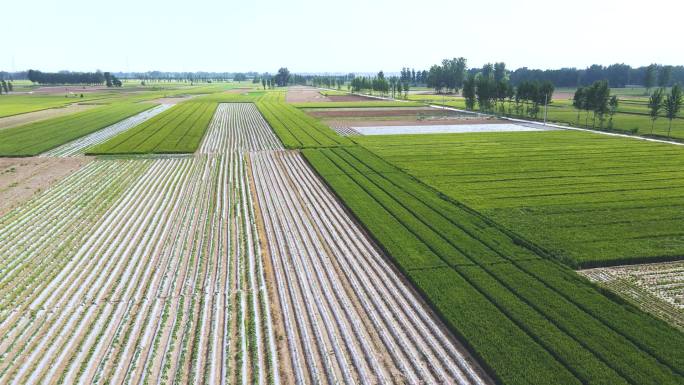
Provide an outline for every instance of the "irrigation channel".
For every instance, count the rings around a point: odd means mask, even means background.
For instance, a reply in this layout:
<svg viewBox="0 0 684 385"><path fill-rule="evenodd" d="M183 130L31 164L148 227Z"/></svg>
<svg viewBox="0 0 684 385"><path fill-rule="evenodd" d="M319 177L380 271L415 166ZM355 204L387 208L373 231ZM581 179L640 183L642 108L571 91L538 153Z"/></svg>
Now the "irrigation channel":
<svg viewBox="0 0 684 385"><path fill-rule="evenodd" d="M196 155L96 160L43 193L0 218L0 384L177 383L246 384L426 383L483 384L482 380L441 327L298 154L285 150L253 104L220 104Z"/></svg>

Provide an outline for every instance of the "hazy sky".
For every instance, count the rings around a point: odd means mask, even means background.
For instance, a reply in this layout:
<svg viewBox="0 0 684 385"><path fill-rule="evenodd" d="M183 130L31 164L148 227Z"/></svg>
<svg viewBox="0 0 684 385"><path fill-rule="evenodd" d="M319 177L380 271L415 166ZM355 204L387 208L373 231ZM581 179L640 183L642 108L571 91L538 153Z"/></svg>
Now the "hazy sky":
<svg viewBox="0 0 684 385"><path fill-rule="evenodd" d="M573 0L560 2L547 0L489 1L427 0L348 0L344 1L300 0L238 1L228 0L9 0L3 1L0 70L40 69L47 71L62 70L149 71L274 71L283 65L296 72L397 71L403 66L425 68L447 57L465 56L472 67L495 61L505 61L510 69L525 66L535 68L584 67L593 63L607 64L621 62L636 66L652 63L684 64L684 50L681 45L684 4L681 0Z"/></svg>

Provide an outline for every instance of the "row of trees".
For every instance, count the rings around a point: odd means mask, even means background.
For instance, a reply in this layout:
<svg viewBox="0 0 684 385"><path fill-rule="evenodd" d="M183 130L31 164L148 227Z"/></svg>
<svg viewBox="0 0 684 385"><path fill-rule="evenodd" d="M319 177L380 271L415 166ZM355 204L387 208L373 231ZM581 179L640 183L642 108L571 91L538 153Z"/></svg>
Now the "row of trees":
<svg viewBox="0 0 684 385"><path fill-rule="evenodd" d="M504 77L497 80L494 71L487 71L490 67L486 65L481 71L475 74L469 73L463 85L463 95L467 110L474 110L476 102L480 111L513 115L513 107L517 115L526 115L537 119L542 107L549 106L555 86L550 82L541 82L535 81L523 82L516 87L511 84L508 78ZM506 101L508 106L508 111L506 111Z"/></svg>
<svg viewBox="0 0 684 385"><path fill-rule="evenodd" d="M683 101L681 85L677 84L672 87L669 94L666 94L665 88L658 88L650 95L648 103L649 113L652 122L651 133L653 132L655 121L660 117L662 112L665 112L665 117L669 120L668 131L668 138L670 135L672 122L678 115L681 109Z"/></svg>
<svg viewBox="0 0 684 385"><path fill-rule="evenodd" d="M567 68L547 70L531 69L524 67L511 72L510 79L513 84L518 84L523 81L551 81L557 87L575 87L592 85L595 81L608 80L611 87L624 87L629 85L642 86L648 88L656 86L665 87L684 82L684 66L675 66L654 64L634 68L625 64L613 64L608 66L592 65L585 69Z"/></svg>
<svg viewBox="0 0 684 385"><path fill-rule="evenodd" d="M122 87L122 82L114 75L108 72L104 72L104 77L106 86L109 87Z"/></svg>
<svg viewBox="0 0 684 385"><path fill-rule="evenodd" d="M617 111L619 100L614 94L612 97L608 80L600 80L595 82L591 85L586 87L579 87L576 91L573 98L573 107L577 109L577 123L579 126L580 112L586 110L585 121L585 127L588 127L588 120L589 112L593 112L592 128L595 128L597 116L599 118L600 128L603 128L606 114L610 116L609 124L608 128L612 129L612 124L613 116Z"/></svg>
<svg viewBox="0 0 684 385"><path fill-rule="evenodd" d="M458 93L463 84L467 63L466 59L462 57L458 58L448 59L444 59L440 65L433 65L428 72L426 80L426 86L436 89L434 90L439 93L448 92Z"/></svg>
<svg viewBox="0 0 684 385"><path fill-rule="evenodd" d="M3 92L6 94L7 94L12 91L13 91L13 85L11 82L11 81L0 80L0 96Z"/></svg>
<svg viewBox="0 0 684 385"><path fill-rule="evenodd" d="M619 101L616 95L611 96L609 84L607 80L602 80L594 83L590 86L586 87L579 87L576 91L573 98L573 106L578 110L577 121L579 126L579 121L580 111L586 111L585 120L585 126L588 127L588 118L589 112L593 112L593 121L592 128L595 128L596 117L599 118L601 129L603 126L604 119L607 114L610 118L608 128L612 128L612 122L613 116L617 111ZM682 106L683 100L681 85L675 84L668 94L664 87L658 88L650 95L648 103L649 115L652 122L651 133L653 133L655 122L662 114L669 120L668 131L668 137L670 136L672 121L677 118Z"/></svg>
<svg viewBox="0 0 684 385"><path fill-rule="evenodd" d="M425 70L421 71L417 71L413 68L409 69L408 67L403 67L400 73L400 80L402 84L408 83L411 86L426 85L428 76L429 72Z"/></svg>
<svg viewBox="0 0 684 385"><path fill-rule="evenodd" d="M269 89L275 88L274 87L274 82L272 78L266 78L262 77L261 79L261 83L264 90L268 88Z"/></svg>
<svg viewBox="0 0 684 385"><path fill-rule="evenodd" d="M149 71L147 72L115 72L114 75L121 79L137 79L144 80L147 84L154 83L183 82L190 83L202 83L225 82L230 80L241 81L249 79L261 78L263 75L253 71L247 72L206 72L202 71L192 72L175 72Z"/></svg>
<svg viewBox="0 0 684 385"><path fill-rule="evenodd" d="M276 75L274 77L274 81L277 86L281 87L286 86L289 84L290 80L290 71L285 67L281 67L278 71Z"/></svg>
<svg viewBox="0 0 684 385"><path fill-rule="evenodd" d="M381 71L374 77L359 76L352 78L349 85L352 92L367 92L371 94L374 92L378 93L383 96L390 95L396 98L406 98L410 89L410 85L408 81L402 81L400 77L394 76L386 78L384 72Z"/></svg>
<svg viewBox="0 0 684 385"><path fill-rule="evenodd" d="M35 70L29 70L27 73L28 80L35 83L51 85L58 84L84 84L97 85L105 83L105 76L101 71L91 72L67 72L45 73Z"/></svg>

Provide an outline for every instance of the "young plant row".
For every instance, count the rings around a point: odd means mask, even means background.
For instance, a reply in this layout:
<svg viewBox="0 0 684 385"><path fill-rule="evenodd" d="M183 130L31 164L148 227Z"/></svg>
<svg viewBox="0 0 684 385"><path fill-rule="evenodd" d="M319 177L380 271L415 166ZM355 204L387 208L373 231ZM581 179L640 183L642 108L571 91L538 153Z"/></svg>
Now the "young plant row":
<svg viewBox="0 0 684 385"><path fill-rule="evenodd" d="M552 131L528 133L497 133L454 135L419 135L395 137L360 137L355 140L402 169L452 198L465 203L538 245L572 266L591 267L643 261L664 261L680 259L683 252L679 222L684 213L682 204L684 156L679 146L580 132Z"/></svg>
<svg viewBox="0 0 684 385"><path fill-rule="evenodd" d="M299 154L291 152L260 152L249 155L269 246L269 252L282 313L293 374L292 383L386 383L390 382L480 384L485 383L424 308L422 304L348 215L340 204Z"/></svg>
<svg viewBox="0 0 684 385"><path fill-rule="evenodd" d="M62 157L83 155L88 148L104 142L121 133L146 121L170 108L173 105L167 104L163 104L145 111L100 130L88 135L43 153L41 156L46 157Z"/></svg>
<svg viewBox="0 0 684 385"><path fill-rule="evenodd" d="M250 203L242 155L234 154L172 159L112 161L100 160L67 180L58 188L4 217L1 237L6 269L0 272L1 318L0 381L4 383L49 382L69 383L86 382L168 383L177 382L234 382L266 384L278 379L275 350L262 347L275 340L266 315L269 306L261 276L252 213L248 210ZM239 373L235 358L237 352L250 369ZM236 301L238 293L249 293L250 303ZM35 221L52 218L46 226L34 226ZM240 343L240 338L250 339L253 350ZM237 311L245 319L241 324L235 321Z"/></svg>
<svg viewBox="0 0 684 385"><path fill-rule="evenodd" d="M260 102L255 103L259 110L278 136L286 148L329 147L352 144L347 138L341 137L330 128L296 108L288 104L282 103Z"/></svg>
<svg viewBox="0 0 684 385"><path fill-rule="evenodd" d="M253 103L220 103L209 126L208 132L199 149L199 153L204 154L218 153L224 151L254 151L282 149L282 145Z"/></svg>
<svg viewBox="0 0 684 385"><path fill-rule="evenodd" d="M347 147L334 149L304 150L305 156L374 236L407 276L425 296L456 334L460 336L496 379L505 384L546 384L550 383L603 384L637 383L641 384L682 383L684 362L680 357L684 339L678 331L625 304L613 301L566 267L535 255L486 219L467 208L444 199L437 193L361 147Z"/></svg>
<svg viewBox="0 0 684 385"><path fill-rule="evenodd" d="M116 136L105 142L87 150L87 154L139 154L162 153L192 153L198 148L216 108L217 104L213 102L200 102L195 99L179 104L143 123Z"/></svg>

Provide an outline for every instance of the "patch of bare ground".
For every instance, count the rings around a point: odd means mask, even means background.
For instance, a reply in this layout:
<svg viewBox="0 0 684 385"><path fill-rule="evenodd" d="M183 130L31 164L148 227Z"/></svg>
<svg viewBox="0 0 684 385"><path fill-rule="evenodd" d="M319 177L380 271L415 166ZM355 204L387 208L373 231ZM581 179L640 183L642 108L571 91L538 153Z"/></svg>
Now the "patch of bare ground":
<svg viewBox="0 0 684 385"><path fill-rule="evenodd" d="M286 96L286 101L290 103L322 102L328 102L332 100L320 93L320 90L312 87L298 86L292 86L294 87L289 87Z"/></svg>
<svg viewBox="0 0 684 385"><path fill-rule="evenodd" d="M480 117L474 117L468 118L464 117L456 118L450 118L446 117L439 119L388 119L326 119L323 122L331 127L343 128L350 127L363 127L386 126L412 126L419 125L423 126L438 125L461 125L484 124L503 124L509 122L494 118L489 119Z"/></svg>
<svg viewBox="0 0 684 385"><path fill-rule="evenodd" d="M457 113L447 110L436 109L428 107L419 107L415 108L374 108L364 109L360 108L356 109L326 109L324 110L310 109L306 112L313 117L373 117L396 116L404 116L419 115L419 114L440 116L451 115L456 115Z"/></svg>
<svg viewBox="0 0 684 385"><path fill-rule="evenodd" d="M16 115L4 117L0 118L0 130L19 126L56 117L87 110L96 106L95 104L74 103L63 107L53 108Z"/></svg>
<svg viewBox="0 0 684 385"><path fill-rule="evenodd" d="M349 94L351 95L331 95L327 96L328 100L334 102L346 102L367 101L377 101L377 99L369 97L359 95L355 95Z"/></svg>
<svg viewBox="0 0 684 385"><path fill-rule="evenodd" d="M554 92L552 96L552 99L555 100L562 100L573 99L574 95L574 93L568 92Z"/></svg>
<svg viewBox="0 0 684 385"><path fill-rule="evenodd" d="M4 214L21 203L29 199L35 194L43 191L92 160L84 157L72 158L44 158L32 157L30 158L0 158L0 215Z"/></svg>

